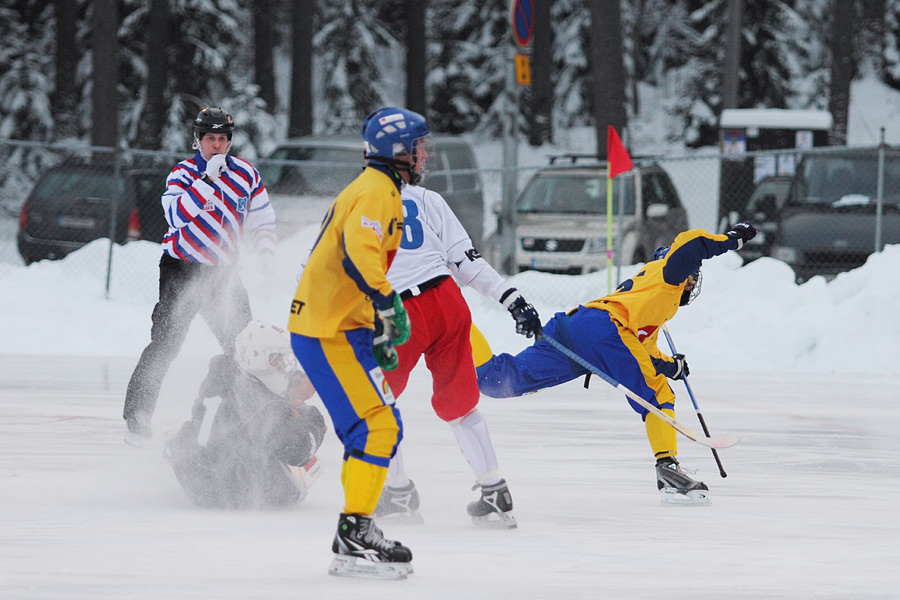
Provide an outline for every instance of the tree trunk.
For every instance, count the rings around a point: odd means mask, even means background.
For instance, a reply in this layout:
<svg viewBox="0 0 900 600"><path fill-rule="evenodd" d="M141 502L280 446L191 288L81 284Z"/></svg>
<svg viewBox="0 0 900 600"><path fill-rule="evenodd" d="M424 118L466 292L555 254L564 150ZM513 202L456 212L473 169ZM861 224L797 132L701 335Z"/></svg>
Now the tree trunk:
<svg viewBox="0 0 900 600"><path fill-rule="evenodd" d="M855 73L852 48L854 13L853 3L845 0L834 0L833 9L832 38L831 42L832 56L829 109L833 117L833 127L829 136L829 144L834 145L846 145L849 114L850 86Z"/></svg>
<svg viewBox="0 0 900 600"><path fill-rule="evenodd" d="M723 79L722 77L723 86L722 109L739 108L740 88L741 43L744 0L728 0L728 18L726 32L726 40Z"/></svg>
<svg viewBox="0 0 900 600"><path fill-rule="evenodd" d="M315 0L294 0L292 11L292 32L293 36L290 111L288 137L298 137L313 134L313 77L312 73L313 57L312 35L315 6Z"/></svg>
<svg viewBox="0 0 900 600"><path fill-rule="evenodd" d="M529 143L535 147L552 140L553 78L553 60L552 53L553 41L551 15L552 0L534 0L535 15L532 48L532 70L531 109L529 113Z"/></svg>
<svg viewBox="0 0 900 600"><path fill-rule="evenodd" d="M644 25L645 9L645 0L636 0L634 8L635 15L633 28L631 33L632 45L631 51L632 55L633 72L631 79L631 92L632 116L638 116L640 113L640 106L639 83L645 74L642 35Z"/></svg>
<svg viewBox="0 0 900 600"><path fill-rule="evenodd" d="M118 79L118 45L117 40L118 16L116 0L94 0L92 9L92 106L91 110L92 122L91 142L93 146L108 147L117 147L119 130L118 123L117 85Z"/></svg>
<svg viewBox="0 0 900 600"><path fill-rule="evenodd" d="M872 65L879 74L884 67L884 45L885 23L886 0L863 0L863 12L861 28L865 54Z"/></svg>
<svg viewBox="0 0 900 600"><path fill-rule="evenodd" d="M406 108L425 116L427 108L425 79L426 75L426 47L427 43L426 28L426 0L407 0L406 5L407 24L406 49Z"/></svg>
<svg viewBox="0 0 900 600"><path fill-rule="evenodd" d="M148 32L145 60L148 69L146 87L144 116L139 120L138 147L155 150L161 148L162 133L166 119L166 110L165 101L167 84L169 17L168 0L151 0L149 11Z"/></svg>
<svg viewBox="0 0 900 600"><path fill-rule="evenodd" d="M598 156L605 159L607 152L607 125L613 125L621 135L627 126L625 78L621 32L621 18L619 0L590 0L591 13L590 52L593 96L593 108L595 124Z"/></svg>
<svg viewBox="0 0 900 600"><path fill-rule="evenodd" d="M277 103L275 87L272 13L270 0L253 0L254 52L255 82L259 87L259 95L266 103L267 108L270 113L274 113L277 109Z"/></svg>
<svg viewBox="0 0 900 600"><path fill-rule="evenodd" d="M79 96L75 78L79 54L76 43L76 25L78 10L75 0L54 0L57 26L56 37L56 67L55 90L53 97L53 111L55 115L55 135L57 139L78 137L78 112Z"/></svg>

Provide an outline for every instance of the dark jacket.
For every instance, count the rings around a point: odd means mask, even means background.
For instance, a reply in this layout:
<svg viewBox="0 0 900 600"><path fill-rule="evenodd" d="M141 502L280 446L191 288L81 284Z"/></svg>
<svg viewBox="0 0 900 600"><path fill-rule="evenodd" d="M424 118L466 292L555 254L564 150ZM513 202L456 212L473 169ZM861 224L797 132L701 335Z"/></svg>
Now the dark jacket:
<svg viewBox="0 0 900 600"><path fill-rule="evenodd" d="M303 498L305 491L288 466L301 467L310 461L323 440L326 429L324 418L317 408L302 403L296 410L285 398L274 394L258 380L243 373L231 357L219 354L210 361L209 373L201 385L199 396L194 404L192 419L184 423L176 435L167 442L165 454L172 464L178 479L189 499L199 506L214 508L254 508L280 506L294 503Z"/></svg>

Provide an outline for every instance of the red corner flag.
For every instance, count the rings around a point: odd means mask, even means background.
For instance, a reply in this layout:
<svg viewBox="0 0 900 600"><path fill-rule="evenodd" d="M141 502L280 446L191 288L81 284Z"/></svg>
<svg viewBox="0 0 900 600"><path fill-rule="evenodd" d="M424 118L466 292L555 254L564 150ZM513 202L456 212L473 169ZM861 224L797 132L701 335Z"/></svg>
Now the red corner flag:
<svg viewBox="0 0 900 600"><path fill-rule="evenodd" d="M613 178L619 174L627 171L633 168L633 163L628 153L615 129L612 125L608 125L607 148L607 159L609 167L609 177Z"/></svg>

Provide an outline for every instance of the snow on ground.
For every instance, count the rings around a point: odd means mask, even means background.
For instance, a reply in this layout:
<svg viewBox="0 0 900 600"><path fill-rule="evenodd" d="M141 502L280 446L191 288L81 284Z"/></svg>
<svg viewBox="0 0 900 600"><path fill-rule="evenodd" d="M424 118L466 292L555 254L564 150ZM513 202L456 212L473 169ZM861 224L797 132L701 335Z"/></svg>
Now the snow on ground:
<svg viewBox="0 0 900 600"><path fill-rule="evenodd" d="M448 429L430 410L428 373L418 368L399 403L404 419L406 468L421 492L424 526L382 521L386 533L413 548L415 573L402 583L349 580L327 576L331 540L342 499L339 477L342 449L330 431L319 454L326 470L303 504L278 511L211 511L189 506L162 454L162 438L187 418L203 356L184 355L167 378L154 421L158 436L140 451L122 443L121 402L133 361L125 358L5 356L0 363L0 595L12 599L218 599L282 598L377 599L615 598L654 599L663 597L832 599L897 597L900 524L895 515L900 479L893 453L899 424L893 400L900 379L895 375L748 375L699 372L690 379L713 433L736 432L744 438L735 448L719 451L728 477L721 479L709 450L681 438L681 462L709 484L714 503L707 508L662 507L654 483L653 460L639 418L612 389L595 380L589 391L576 382L519 399L481 401L505 475L511 486L520 528L506 531L477 529L464 514L473 478ZM676 386L684 422L697 427L682 387Z"/></svg>
<svg viewBox="0 0 900 600"><path fill-rule="evenodd" d="M186 420L209 357L218 352L214 338L199 318L164 384L154 424L158 434L151 446L140 451L123 444L121 410L127 378L149 336L150 314L156 298L158 246L142 242L114 248L113 274L125 264L144 275L131 282L114 277L109 299L105 298L104 257L109 245L100 240L63 260L24 267L0 266L0 597L22 599L65 598L492 598L656 598L677 592L719 598L895 598L900 576L888 566L900 559L900 525L894 513L900 482L892 451L900 443L895 350L900 321L892 303L899 293L900 247L889 247L861 268L828 282L818 277L798 287L786 265L766 259L742 267L737 253L706 261L702 295L669 324L678 348L690 358L694 391L713 433L736 432L743 442L720 453L729 477L721 480L709 451L681 438L681 460L711 486L714 504L704 509L662 508L655 487L652 460L641 423L619 395L596 379L588 391L578 381L516 400L482 400L505 475L510 482L520 526L516 531L481 531L472 526L464 512L473 479L446 426L431 413L429 373L419 366L399 402L405 421L407 468L422 492L425 526L384 523L385 530L414 549L416 573L406 582L343 581L326 575L333 526L342 503L339 478L341 449L331 433L319 454L327 470L304 504L283 511L205 511L189 506L162 455L162 439ZM256 316L284 325L298 267L314 232L311 228L281 243L275 272L267 277L249 261L244 272ZM530 272L512 279L545 318L606 292L606 273L570 278ZM499 304L466 291L476 319L497 351L517 351L526 345ZM681 420L698 428L682 386L675 383Z"/></svg>

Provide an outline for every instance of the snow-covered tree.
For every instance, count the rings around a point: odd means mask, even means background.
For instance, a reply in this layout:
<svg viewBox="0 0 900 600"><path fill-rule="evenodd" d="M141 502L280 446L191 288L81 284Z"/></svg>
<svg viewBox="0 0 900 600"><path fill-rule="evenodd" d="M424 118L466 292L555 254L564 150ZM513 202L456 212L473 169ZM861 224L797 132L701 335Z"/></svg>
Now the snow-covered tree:
<svg viewBox="0 0 900 600"><path fill-rule="evenodd" d="M324 76L323 94L327 110L319 119L318 133L332 133L342 131L357 131L364 118L375 109L390 103L390 99L402 97L402 70L396 70L396 58L401 50L400 43L391 31L382 25L377 18L377 8L365 0L347 0L337 3L327 3L323 5L322 29L315 35L314 41L320 73Z"/></svg>
<svg viewBox="0 0 900 600"><path fill-rule="evenodd" d="M503 121L505 78L510 59L507 48L510 42L509 5L508 0L487 0L483 2L470 2L456 0L433 3L430 38L428 85L430 90L431 106L428 117L434 129L450 133L460 133L479 128L488 133L497 134Z"/></svg>
<svg viewBox="0 0 900 600"><path fill-rule="evenodd" d="M40 8L36 2L19 2L16 9L6 4L0 5L0 39L4 40L0 46L0 138L8 138L33 141L51 141L54 129L54 121L51 105L51 96L53 92L54 54L49 49L53 48L54 30L51 9L44 4L44 10L35 12Z"/></svg>

